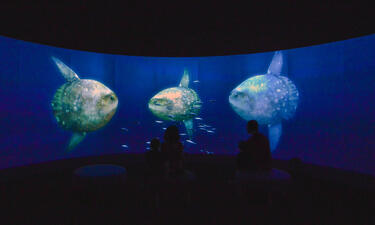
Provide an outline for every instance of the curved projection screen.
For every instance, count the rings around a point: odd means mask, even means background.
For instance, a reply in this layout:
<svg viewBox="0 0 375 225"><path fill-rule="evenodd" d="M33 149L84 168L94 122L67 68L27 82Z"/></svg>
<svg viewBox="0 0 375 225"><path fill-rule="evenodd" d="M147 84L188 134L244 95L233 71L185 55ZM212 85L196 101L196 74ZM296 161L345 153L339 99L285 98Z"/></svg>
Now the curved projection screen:
<svg viewBox="0 0 375 225"><path fill-rule="evenodd" d="M128 152L138 153L146 151L151 137L162 137L167 125L178 124L186 152L201 154L236 154L238 141L247 139L246 120L257 119L263 132L269 136L273 157L284 159L298 157L307 162L375 174L374 154L375 144L374 120L375 114L375 34L350 40L303 48L274 52L230 56L177 58L141 57L101 54L57 48L0 37L0 62L1 134L0 168L4 168L65 158Z"/></svg>

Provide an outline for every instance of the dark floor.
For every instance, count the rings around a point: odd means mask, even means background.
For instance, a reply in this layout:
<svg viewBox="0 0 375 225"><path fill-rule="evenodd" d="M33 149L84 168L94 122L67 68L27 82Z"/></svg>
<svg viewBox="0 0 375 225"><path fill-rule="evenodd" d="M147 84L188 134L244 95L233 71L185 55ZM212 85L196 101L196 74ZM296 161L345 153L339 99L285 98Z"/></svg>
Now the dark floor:
<svg viewBox="0 0 375 225"><path fill-rule="evenodd" d="M143 164L140 162L125 164L128 171L128 182L122 185L104 187L100 190L88 190L83 192L74 188L72 181L72 170L78 166L68 161L70 168L52 167L46 172L35 173L31 175L8 178L0 184L0 206L1 214L0 224L20 224L24 225L37 224L61 225L66 224L103 224L107 225L126 224L257 224L299 224L303 225L316 224L356 224L375 224L374 215L374 191L371 177L359 178L363 184L358 185L349 181L358 183L356 179L348 178L348 182L343 182L332 179L326 179L327 175L312 174L305 169L293 170L289 167L282 168L292 172L294 179L286 196L274 192L272 204L268 204L266 195L261 191L251 190L243 198L236 193L236 186L233 182L234 169L233 164L207 159L192 160L187 166L197 175L197 180L189 185L177 186L163 186L160 190L160 202L159 207L155 207L154 192L158 190L155 186L144 182ZM184 200L188 190L191 194L190 202ZM119 164L115 159L114 163Z"/></svg>

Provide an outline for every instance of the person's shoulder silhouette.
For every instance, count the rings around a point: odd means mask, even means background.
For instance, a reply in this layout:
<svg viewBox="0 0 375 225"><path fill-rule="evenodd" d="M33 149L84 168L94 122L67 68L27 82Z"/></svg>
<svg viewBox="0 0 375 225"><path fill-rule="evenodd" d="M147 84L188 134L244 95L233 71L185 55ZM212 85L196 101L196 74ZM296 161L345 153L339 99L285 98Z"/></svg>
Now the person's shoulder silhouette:
<svg viewBox="0 0 375 225"><path fill-rule="evenodd" d="M254 147L261 148L265 151L270 151L269 146L269 142L267 137L261 133L259 131L258 125L257 121L253 120L250 120L247 124L247 130L250 135L251 135L249 139L247 141L247 145L255 145ZM247 146L249 147L253 147L254 146Z"/></svg>
<svg viewBox="0 0 375 225"><path fill-rule="evenodd" d="M159 156L161 152L160 151L160 142L158 138L153 138L150 142L150 150L145 154L149 157L153 158L155 156Z"/></svg>
<svg viewBox="0 0 375 225"><path fill-rule="evenodd" d="M241 144L240 148L241 152L238 156L238 162L242 162L242 164L249 164L245 165L240 166L243 168L258 170L267 170L271 169L271 154L269 142L267 137L259 132L258 123L254 120L250 120L247 124L247 132L251 135L249 139L245 142L239 143Z"/></svg>

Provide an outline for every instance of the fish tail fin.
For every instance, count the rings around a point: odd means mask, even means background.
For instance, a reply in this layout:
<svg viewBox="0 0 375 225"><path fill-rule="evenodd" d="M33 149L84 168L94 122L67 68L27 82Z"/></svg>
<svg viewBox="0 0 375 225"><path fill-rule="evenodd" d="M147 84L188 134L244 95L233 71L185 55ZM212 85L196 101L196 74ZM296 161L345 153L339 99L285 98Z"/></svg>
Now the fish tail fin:
<svg viewBox="0 0 375 225"><path fill-rule="evenodd" d="M191 139L193 135L193 119L187 119L189 120L185 120L183 121L186 128L187 133L189 137L189 139Z"/></svg>
<svg viewBox="0 0 375 225"><path fill-rule="evenodd" d="M85 132L81 133L75 132L72 136L67 147L67 152L71 152L81 141L85 138L86 134Z"/></svg>
<svg viewBox="0 0 375 225"><path fill-rule="evenodd" d="M269 135L270 147L272 153L276 148L278 144L280 137L282 133L282 126L281 122L275 124L269 125L268 132L269 130Z"/></svg>

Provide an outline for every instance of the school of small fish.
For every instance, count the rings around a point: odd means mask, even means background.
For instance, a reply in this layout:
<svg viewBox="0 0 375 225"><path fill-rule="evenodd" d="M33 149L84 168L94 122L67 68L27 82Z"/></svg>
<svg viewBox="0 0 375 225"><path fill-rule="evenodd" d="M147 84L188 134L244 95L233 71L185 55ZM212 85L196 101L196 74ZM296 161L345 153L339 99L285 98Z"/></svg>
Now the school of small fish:
<svg viewBox="0 0 375 225"><path fill-rule="evenodd" d="M197 127L198 127L198 129L205 133L210 134L215 134L216 130L216 128L215 128L210 125L203 123L204 119L200 117L194 117L194 119L200 121L200 122ZM199 151L204 154L210 155L214 154L214 152L208 151L202 149L202 150ZM198 144L194 141L190 139L186 139L185 142L190 144L192 145L196 145ZM145 142L146 146L146 150L150 150L149 144L150 145L151 144L150 140ZM165 124L165 122L161 120L155 120L154 122L161 125ZM129 149L129 146L125 144L121 145L124 149ZM124 131L129 131L129 129L124 127L120 129ZM183 136L187 136L187 133L181 133L178 135ZM212 99L208 101L210 102L214 102L217 100ZM166 130L168 128L164 127L161 127L162 130ZM197 79L196 81L192 81L195 83L199 83L199 81ZM196 113L191 113L192 115L196 116ZM168 116L171 118L173 118L173 116Z"/></svg>

